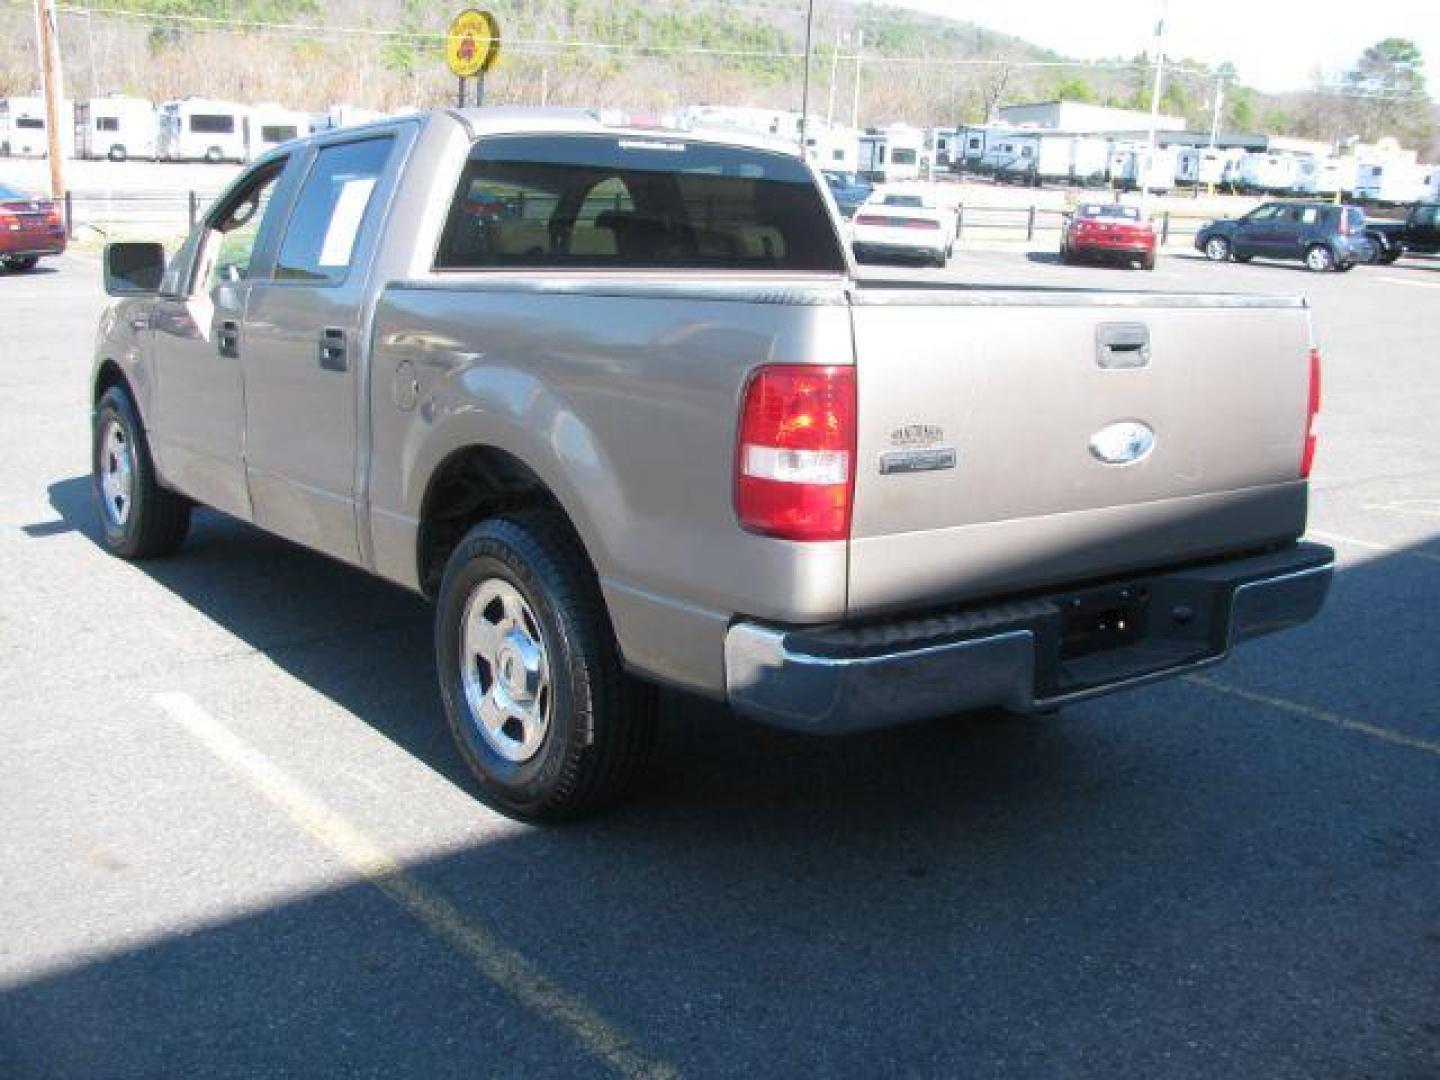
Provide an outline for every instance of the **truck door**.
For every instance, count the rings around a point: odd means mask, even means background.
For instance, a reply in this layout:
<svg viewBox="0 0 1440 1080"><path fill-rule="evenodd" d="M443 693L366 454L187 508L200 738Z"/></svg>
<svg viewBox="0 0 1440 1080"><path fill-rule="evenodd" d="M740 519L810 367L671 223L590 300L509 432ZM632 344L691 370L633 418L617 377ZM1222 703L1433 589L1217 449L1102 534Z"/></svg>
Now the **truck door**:
<svg viewBox="0 0 1440 1080"><path fill-rule="evenodd" d="M309 150L300 187L279 245L273 276L252 288L245 322L246 469L256 522L269 530L351 563L362 563L356 518L358 423L364 342L364 302L380 221L394 182L393 168L386 171L400 141L413 137L413 125L387 131L332 139Z"/></svg>
<svg viewBox="0 0 1440 1080"><path fill-rule="evenodd" d="M278 200L286 159L265 163L243 177L211 212L188 245L192 254L178 256L152 309L154 402L149 434L167 479L192 498L247 520L252 514L244 473L244 398L241 363L243 315L255 272L262 272L276 232Z"/></svg>

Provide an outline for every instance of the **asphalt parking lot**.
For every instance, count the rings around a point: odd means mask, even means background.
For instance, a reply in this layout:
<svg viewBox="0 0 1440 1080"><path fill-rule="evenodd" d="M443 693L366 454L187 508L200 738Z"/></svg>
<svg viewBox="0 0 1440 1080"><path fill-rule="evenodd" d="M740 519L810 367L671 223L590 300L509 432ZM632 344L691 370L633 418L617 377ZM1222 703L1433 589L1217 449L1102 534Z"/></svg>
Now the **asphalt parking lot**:
<svg viewBox="0 0 1440 1080"><path fill-rule="evenodd" d="M854 739L818 742L745 724L704 703L668 697L660 752L639 798L605 819L551 831L520 826L481 807L444 730L431 661L430 610L423 601L221 516L204 513L178 559L133 567L101 553L88 494L88 360L102 296L92 258L55 259L33 275L0 275L0 582L0 812L0 1077L803 1076L1422 1078L1440 1076L1440 261L1411 260L1321 277L1287 265L1216 265L1176 252L1154 272L1059 266L1049 253L962 252L949 271L967 280L1308 294L1327 367L1311 536L1336 546L1340 568L1327 612L1303 630L1255 643L1222 668L1041 718L969 717Z"/></svg>

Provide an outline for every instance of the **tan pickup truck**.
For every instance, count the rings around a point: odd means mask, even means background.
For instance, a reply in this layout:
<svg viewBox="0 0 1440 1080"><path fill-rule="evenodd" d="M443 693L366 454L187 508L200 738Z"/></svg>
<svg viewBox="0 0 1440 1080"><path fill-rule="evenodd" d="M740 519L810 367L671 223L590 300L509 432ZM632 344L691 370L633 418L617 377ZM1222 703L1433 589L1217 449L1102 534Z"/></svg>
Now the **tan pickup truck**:
<svg viewBox="0 0 1440 1080"><path fill-rule="evenodd" d="M941 275L873 281L857 276L824 185L804 161L778 147L680 130L611 126L588 112L491 109L435 112L316 136L280 147L246 169L168 263L158 245L112 244L94 377L94 488L108 546L129 559L169 555L182 545L192 505L204 504L435 598L438 682L450 726L487 802L527 820L568 817L614 800L636 776L653 737L656 682L711 696L752 717L815 734L849 732L991 706L1039 711L1220 661L1240 641L1314 617L1331 582L1332 552L1303 542L1320 364L1299 299L968 285Z"/></svg>

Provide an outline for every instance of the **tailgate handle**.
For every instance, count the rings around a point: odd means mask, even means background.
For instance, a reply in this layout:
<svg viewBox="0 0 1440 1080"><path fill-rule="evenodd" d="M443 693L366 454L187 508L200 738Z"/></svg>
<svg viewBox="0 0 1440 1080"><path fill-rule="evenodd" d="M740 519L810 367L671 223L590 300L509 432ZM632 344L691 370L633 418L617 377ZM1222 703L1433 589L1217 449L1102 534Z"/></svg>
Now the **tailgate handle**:
<svg viewBox="0 0 1440 1080"><path fill-rule="evenodd" d="M1150 359L1150 346L1148 326L1144 324L1124 323L1106 323L1097 326L1096 339L1097 364L1103 369L1134 369L1148 366Z"/></svg>

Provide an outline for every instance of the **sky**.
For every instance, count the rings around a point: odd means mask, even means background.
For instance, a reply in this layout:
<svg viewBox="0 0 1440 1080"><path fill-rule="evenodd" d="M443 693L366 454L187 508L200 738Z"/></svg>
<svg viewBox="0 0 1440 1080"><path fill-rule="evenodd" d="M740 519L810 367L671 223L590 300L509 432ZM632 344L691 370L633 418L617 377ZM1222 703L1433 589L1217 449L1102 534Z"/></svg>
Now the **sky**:
<svg viewBox="0 0 1440 1080"><path fill-rule="evenodd" d="M1425 59L1430 95L1440 99L1440 0L1369 0L1357 7L1291 0L1169 0L1167 22L1169 41L1167 55L1189 57L1210 63L1235 62L1242 82L1269 93L1308 87L1317 67L1335 77L1355 60L1366 46L1386 37L1407 37L1417 42ZM1132 54L1147 50L1163 0L889 0L904 6L975 22L1080 59Z"/></svg>

